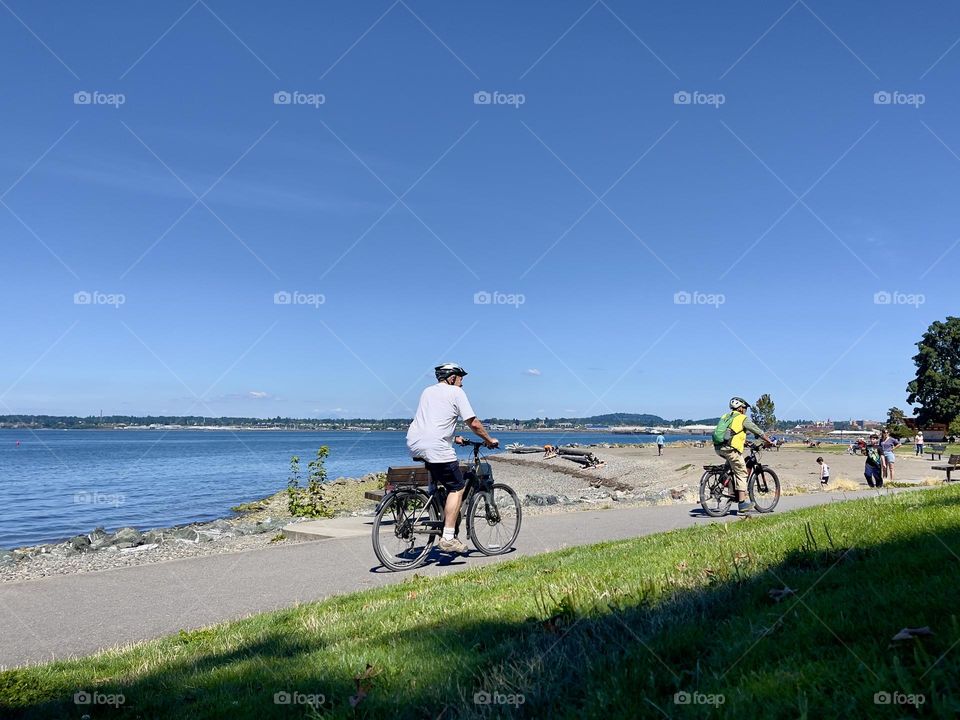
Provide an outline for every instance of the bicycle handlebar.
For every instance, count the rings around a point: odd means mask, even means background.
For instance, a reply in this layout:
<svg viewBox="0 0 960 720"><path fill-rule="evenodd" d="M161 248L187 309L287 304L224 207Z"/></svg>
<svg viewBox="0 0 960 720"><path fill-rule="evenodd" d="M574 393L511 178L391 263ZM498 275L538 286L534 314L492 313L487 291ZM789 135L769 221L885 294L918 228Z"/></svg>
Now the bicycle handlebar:
<svg viewBox="0 0 960 720"><path fill-rule="evenodd" d="M466 446L470 446L476 449L487 447L487 446L485 441L473 441L466 438L462 438L462 442L456 444L466 447Z"/></svg>

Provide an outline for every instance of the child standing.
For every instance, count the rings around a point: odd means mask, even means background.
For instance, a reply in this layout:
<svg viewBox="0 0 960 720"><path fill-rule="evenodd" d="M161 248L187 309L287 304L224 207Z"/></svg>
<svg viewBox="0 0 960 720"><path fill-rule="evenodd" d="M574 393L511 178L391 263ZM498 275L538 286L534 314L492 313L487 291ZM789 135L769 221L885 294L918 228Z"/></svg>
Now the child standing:
<svg viewBox="0 0 960 720"><path fill-rule="evenodd" d="M866 457L865 461L864 474L869 487L883 488L882 468L883 460L877 434L872 434L865 450Z"/></svg>
<svg viewBox="0 0 960 720"><path fill-rule="evenodd" d="M829 480L830 468L824 461L823 457L818 457L816 461L820 467L820 481L822 486L826 486Z"/></svg>

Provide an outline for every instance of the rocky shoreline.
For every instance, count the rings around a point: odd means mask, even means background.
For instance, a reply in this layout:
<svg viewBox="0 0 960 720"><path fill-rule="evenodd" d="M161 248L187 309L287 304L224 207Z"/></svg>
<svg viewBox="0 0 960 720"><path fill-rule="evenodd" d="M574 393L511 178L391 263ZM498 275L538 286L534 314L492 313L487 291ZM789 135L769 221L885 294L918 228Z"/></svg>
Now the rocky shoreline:
<svg viewBox="0 0 960 720"><path fill-rule="evenodd" d="M265 499L234 508L234 517L173 527L144 530L123 527L109 534L102 527L60 542L9 550L0 549L0 582L33 580L51 576L98 571L203 555L245 551L281 542L297 542L282 535L283 526L306 520L289 515L285 489ZM496 479L513 487L528 515L622 506L697 502L698 464L688 462L677 468L675 459L658 458L637 447L622 448L612 444L598 447L605 465L587 470L558 458L500 453L491 456ZM344 477L327 484L326 503L336 516L373 516L375 505L364 497L366 491L383 488L383 474L354 479ZM684 452L703 453L691 447Z"/></svg>
<svg viewBox="0 0 960 720"><path fill-rule="evenodd" d="M233 517L166 528L156 528L142 531L128 526L109 533L100 526L85 534L80 534L63 541L7 550L0 548L0 582L31 580L57 575L90 572L203 555L249 550L280 542L294 542L281 534L282 527L307 519L292 517L287 509L287 494L285 490L261 500L235 507ZM381 486L381 477L375 475L357 479L341 478L328 484L328 498L331 509L338 515L373 514L373 504L361 499L367 490Z"/></svg>

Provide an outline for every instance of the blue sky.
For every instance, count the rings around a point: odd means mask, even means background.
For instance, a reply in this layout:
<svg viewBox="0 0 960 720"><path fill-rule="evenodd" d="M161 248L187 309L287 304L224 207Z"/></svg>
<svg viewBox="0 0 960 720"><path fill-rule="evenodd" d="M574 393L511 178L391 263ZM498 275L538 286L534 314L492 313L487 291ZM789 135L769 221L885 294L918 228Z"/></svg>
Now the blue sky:
<svg viewBox="0 0 960 720"><path fill-rule="evenodd" d="M653 412L669 418L719 414L730 395L773 394L781 417L877 417L904 401L916 342L930 323L955 311L960 137L957 125L960 12L952 2L929 3L922 14L899 2L752 2L730 7L706 3L636 4L617 0L538 3L338 2L259 5L221 2L103 3L95 7L12 0L0 12L0 60L4 68L0 144L0 233L4 248L0 413L409 416L434 364L451 358L469 369L466 387L481 416L583 415L614 411Z"/></svg>

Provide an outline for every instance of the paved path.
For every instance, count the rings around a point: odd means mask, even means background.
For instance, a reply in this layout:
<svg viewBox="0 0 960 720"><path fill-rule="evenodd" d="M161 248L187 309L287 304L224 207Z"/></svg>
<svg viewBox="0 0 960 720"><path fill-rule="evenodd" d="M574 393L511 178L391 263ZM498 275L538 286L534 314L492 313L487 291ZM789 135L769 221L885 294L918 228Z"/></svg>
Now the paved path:
<svg viewBox="0 0 960 720"><path fill-rule="evenodd" d="M0 584L0 668L91 654L103 648L137 642L252 614L325 598L334 595L403 581L411 574L382 572L372 551L369 535L357 536L271 547L257 550L169 561L134 567ZM630 538L714 521L702 515L699 506L676 505L538 515L525 518L515 552L503 557L511 558L613 539ZM440 561L417 569L418 574L434 576L501 560L474 554ZM782 498L778 512L869 495L862 493L821 493Z"/></svg>

